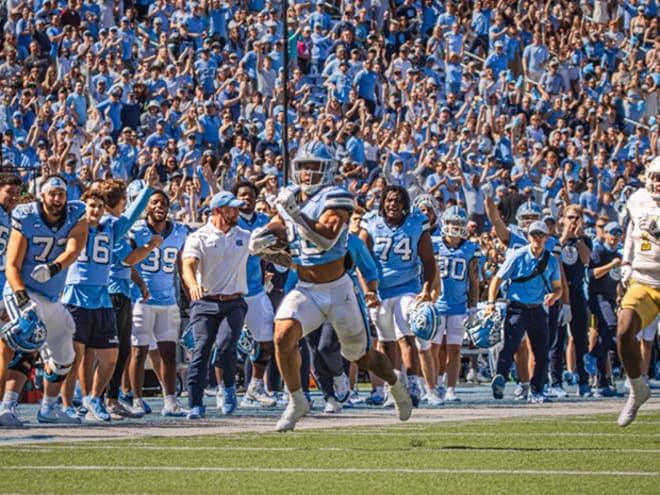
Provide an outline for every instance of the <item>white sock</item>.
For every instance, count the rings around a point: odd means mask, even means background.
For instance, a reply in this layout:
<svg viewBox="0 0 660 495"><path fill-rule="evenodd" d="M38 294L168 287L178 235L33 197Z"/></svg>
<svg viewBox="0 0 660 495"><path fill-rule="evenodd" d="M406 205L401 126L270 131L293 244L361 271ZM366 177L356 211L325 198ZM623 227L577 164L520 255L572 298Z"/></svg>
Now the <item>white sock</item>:
<svg viewBox="0 0 660 495"><path fill-rule="evenodd" d="M629 378L631 393L632 396L636 396L641 394L646 384L642 376L635 378Z"/></svg>
<svg viewBox="0 0 660 495"><path fill-rule="evenodd" d="M262 379L254 378L254 376L251 380L251 385L254 384L254 386L260 389L264 387L264 380Z"/></svg>
<svg viewBox="0 0 660 495"><path fill-rule="evenodd" d="M17 403L19 396L19 394L13 391L7 390L6 390L3 397L2 402L2 406L7 409L9 409L16 403Z"/></svg>
<svg viewBox="0 0 660 495"><path fill-rule="evenodd" d="M299 402L306 402L307 400L301 388L295 392L291 393L290 394L290 399Z"/></svg>
<svg viewBox="0 0 660 495"><path fill-rule="evenodd" d="M56 405L57 401L57 396L53 397L50 397L44 394L41 405L41 411L45 411L55 405Z"/></svg>
<svg viewBox="0 0 660 495"><path fill-rule="evenodd" d="M133 407L141 407L143 406L143 402L141 397L134 397L133 402Z"/></svg>
<svg viewBox="0 0 660 495"><path fill-rule="evenodd" d="M165 407L169 409L173 409L176 408L176 399L175 395L166 395L164 398L164 403Z"/></svg>

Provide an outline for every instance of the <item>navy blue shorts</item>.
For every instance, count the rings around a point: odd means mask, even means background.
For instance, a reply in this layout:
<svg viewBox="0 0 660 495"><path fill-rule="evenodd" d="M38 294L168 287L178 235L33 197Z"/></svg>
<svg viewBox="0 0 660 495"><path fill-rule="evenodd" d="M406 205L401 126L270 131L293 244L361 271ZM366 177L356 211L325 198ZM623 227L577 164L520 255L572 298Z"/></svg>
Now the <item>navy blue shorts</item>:
<svg viewBox="0 0 660 495"><path fill-rule="evenodd" d="M107 308L89 309L71 305L67 305L75 323L74 341L79 342L89 348L97 349L118 348L118 336L115 313L112 308Z"/></svg>

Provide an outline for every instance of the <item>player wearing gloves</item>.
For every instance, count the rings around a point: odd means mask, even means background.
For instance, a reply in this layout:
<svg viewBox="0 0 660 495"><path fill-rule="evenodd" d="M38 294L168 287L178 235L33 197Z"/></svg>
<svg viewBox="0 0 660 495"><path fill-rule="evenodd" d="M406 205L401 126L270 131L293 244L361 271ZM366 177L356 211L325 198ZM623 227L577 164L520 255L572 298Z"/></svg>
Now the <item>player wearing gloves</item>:
<svg viewBox="0 0 660 495"><path fill-rule="evenodd" d="M67 184L60 176L49 176L43 183L40 194L40 200L15 207L12 216L12 230L7 249L6 270L7 282L4 289L4 297L8 312L12 317L28 315L33 309L47 328L46 344L41 352L45 365L45 393L38 415L39 423L79 423L80 419L68 417L56 402L63 381L70 369L74 360L73 337L75 326L70 313L59 300L65 282L67 269L76 259L87 242L88 230L84 204L78 201L67 202Z"/></svg>
<svg viewBox="0 0 660 495"><path fill-rule="evenodd" d="M618 418L618 425L626 426L633 422L640 407L650 396L650 389L642 378L640 346L636 338L639 331L647 326L654 320L660 309L660 155L652 161L647 170L645 189L638 190L629 198L627 207L630 220L627 229L622 259L621 282L627 288L622 301L617 323L618 351L630 383L631 391L628 399Z"/></svg>
<svg viewBox="0 0 660 495"><path fill-rule="evenodd" d="M274 338L276 356L279 369L290 393L290 400L276 427L278 431L293 430L297 421L309 412L309 403L302 392L300 378L301 357L298 348L298 341L306 334L321 326L324 321L329 321L339 337L343 354L349 361L357 361L361 367L370 370L391 384L401 420L407 420L411 414L412 404L404 384L386 356L371 348L365 312L356 295L354 283L344 267L347 250L348 224L353 207L353 195L346 189L332 185L336 169L336 161L330 150L322 142L312 141L302 145L292 165L294 186L285 188L276 199L277 215L268 228L254 231L249 244L251 254L267 257L275 252L282 256L281 249L277 250L278 236L272 232L287 225L290 261L277 264L292 265L298 271L299 281L293 290L287 294L276 314Z"/></svg>

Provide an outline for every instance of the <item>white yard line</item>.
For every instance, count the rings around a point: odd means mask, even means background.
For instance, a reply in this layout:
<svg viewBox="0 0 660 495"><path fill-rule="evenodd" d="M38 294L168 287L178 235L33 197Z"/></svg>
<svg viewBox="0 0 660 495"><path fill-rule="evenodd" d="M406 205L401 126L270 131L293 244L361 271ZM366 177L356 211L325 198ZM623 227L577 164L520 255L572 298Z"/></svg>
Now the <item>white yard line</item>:
<svg viewBox="0 0 660 495"><path fill-rule="evenodd" d="M583 453L660 454L660 449L617 448L604 450L600 448L512 448L456 446L421 447L404 447L389 449L398 451L459 452L463 451L470 452L525 453ZM221 452L295 452L303 453L316 452L358 452L383 451L383 448L354 448L332 447L254 447L200 446L175 446L143 445L131 443L130 448L132 452L137 450L154 451ZM21 447L21 452L40 453L52 453L59 451L74 450L78 452L86 450L98 451L115 450L126 450L128 446L114 445L82 445L77 444L69 446L26 445Z"/></svg>
<svg viewBox="0 0 660 495"><path fill-rule="evenodd" d="M389 469L379 468L271 468L249 467L194 467L172 466L146 466L142 467L130 466L101 466L43 465L33 466L0 466L0 471L13 471L22 470L31 471L37 470L66 471L124 471L147 472L194 472L217 473L240 472L286 474L308 473L331 474L435 474L514 475L571 476L617 476L640 477L660 477L660 472L636 471L588 471L566 470L531 470L465 469L420 469L398 468Z"/></svg>

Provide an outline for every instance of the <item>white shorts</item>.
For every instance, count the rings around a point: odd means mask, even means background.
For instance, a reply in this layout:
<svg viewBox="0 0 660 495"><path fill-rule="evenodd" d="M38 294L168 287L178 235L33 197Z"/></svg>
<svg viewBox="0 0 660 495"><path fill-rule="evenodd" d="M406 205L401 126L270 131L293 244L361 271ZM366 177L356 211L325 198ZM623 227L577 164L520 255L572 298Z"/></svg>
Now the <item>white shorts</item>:
<svg viewBox="0 0 660 495"><path fill-rule="evenodd" d="M134 304L133 313L132 346L149 346L154 340L157 342L175 342L178 340L180 331L180 311L178 305L159 306L146 304L139 302Z"/></svg>
<svg viewBox="0 0 660 495"><path fill-rule="evenodd" d="M660 315L658 315L652 323L637 334L637 340L639 341L643 340L647 342L653 342L655 339L659 329L660 323Z"/></svg>
<svg viewBox="0 0 660 495"><path fill-rule="evenodd" d="M75 323L68 309L60 301L52 302L41 295L31 291L27 291L30 298L35 304L37 313L47 330L46 344L49 348L52 359L59 365L64 366L73 363L75 356L73 344L73 337L75 329ZM13 318L18 315L10 315Z"/></svg>
<svg viewBox="0 0 660 495"><path fill-rule="evenodd" d="M399 296L383 300L378 308L374 308L370 309L370 314L377 330L377 337L379 342L394 342L399 340L404 337L412 335L408 322L409 309L416 296L414 293L407 293Z"/></svg>
<svg viewBox="0 0 660 495"><path fill-rule="evenodd" d="M367 315L358 299L353 282L349 275L345 274L338 279L332 282L321 284L299 281L295 288L285 296L276 314L276 320L293 319L301 324L304 336L317 329L326 321L331 324L339 339L343 356L350 361L358 360L366 354L370 343L367 322Z"/></svg>
<svg viewBox="0 0 660 495"><path fill-rule="evenodd" d="M253 337L256 342L272 342L273 338L274 310L269 297L264 291L258 294L244 299L248 307L244 323L250 331Z"/></svg>
<svg viewBox="0 0 660 495"><path fill-rule="evenodd" d="M444 335L447 335L447 345L462 345L465 334L465 330L464 321L467 315L441 315L440 318L438 331L432 342L435 344L440 344Z"/></svg>

